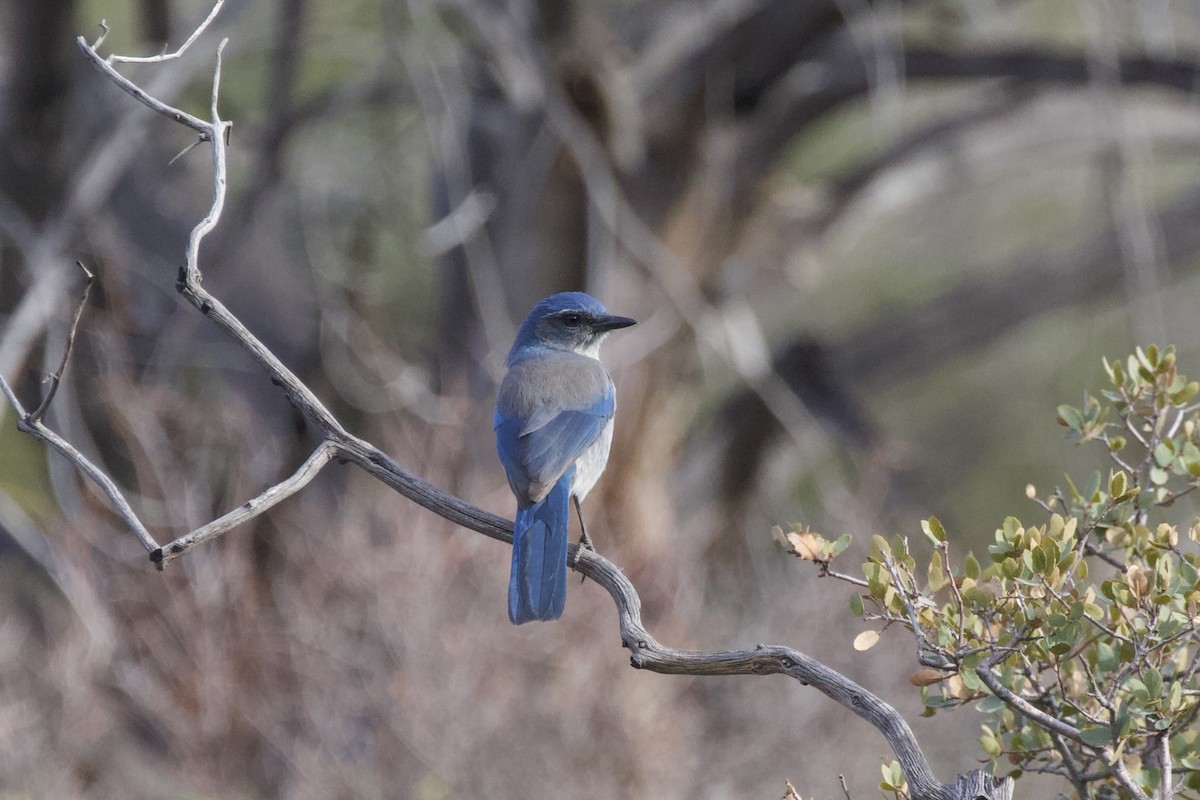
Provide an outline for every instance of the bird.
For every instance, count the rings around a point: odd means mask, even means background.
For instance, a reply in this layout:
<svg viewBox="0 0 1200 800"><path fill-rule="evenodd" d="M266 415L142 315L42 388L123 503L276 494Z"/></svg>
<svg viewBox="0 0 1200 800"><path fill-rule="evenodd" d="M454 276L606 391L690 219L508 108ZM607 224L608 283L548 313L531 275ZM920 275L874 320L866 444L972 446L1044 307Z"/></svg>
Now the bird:
<svg viewBox="0 0 1200 800"><path fill-rule="evenodd" d="M494 418L497 452L517 503L508 594L508 616L514 626L535 620L559 619L565 604L570 505L573 500L581 528L581 546L594 550L584 525L580 504L604 471L610 449L616 404L614 383L598 356L601 343L610 332L637 324L634 319L609 314L602 303L584 292L563 292L546 297L535 305L521 325L506 359L507 370L498 390Z"/></svg>

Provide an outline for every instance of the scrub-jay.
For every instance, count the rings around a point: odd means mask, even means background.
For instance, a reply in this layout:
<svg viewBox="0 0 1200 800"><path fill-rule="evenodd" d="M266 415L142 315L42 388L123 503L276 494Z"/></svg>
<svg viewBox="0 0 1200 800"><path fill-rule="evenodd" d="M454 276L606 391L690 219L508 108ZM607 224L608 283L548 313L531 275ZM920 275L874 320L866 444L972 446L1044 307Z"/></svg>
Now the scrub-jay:
<svg viewBox="0 0 1200 800"><path fill-rule="evenodd" d="M505 362L508 369L498 393L494 417L498 453L517 503L507 610L512 624L557 619L563 611L566 589L569 506L572 498L581 523L581 545L591 549L579 505L604 470L610 449L616 396L611 378L598 358L600 343L610 331L635 324L635 320L609 314L601 303L585 293L567 291L539 301L523 322Z"/></svg>

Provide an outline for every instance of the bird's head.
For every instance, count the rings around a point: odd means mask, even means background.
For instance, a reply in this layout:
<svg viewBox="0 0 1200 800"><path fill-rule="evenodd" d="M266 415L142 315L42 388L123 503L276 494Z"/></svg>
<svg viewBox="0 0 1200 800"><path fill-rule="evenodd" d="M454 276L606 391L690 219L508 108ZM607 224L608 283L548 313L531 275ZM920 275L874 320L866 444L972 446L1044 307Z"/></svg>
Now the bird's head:
<svg viewBox="0 0 1200 800"><path fill-rule="evenodd" d="M636 324L636 320L610 314L598 300L583 292L564 292L544 298L532 309L522 324L509 355L509 362L523 349L533 346L541 346L570 351L597 358L600 343L610 331Z"/></svg>

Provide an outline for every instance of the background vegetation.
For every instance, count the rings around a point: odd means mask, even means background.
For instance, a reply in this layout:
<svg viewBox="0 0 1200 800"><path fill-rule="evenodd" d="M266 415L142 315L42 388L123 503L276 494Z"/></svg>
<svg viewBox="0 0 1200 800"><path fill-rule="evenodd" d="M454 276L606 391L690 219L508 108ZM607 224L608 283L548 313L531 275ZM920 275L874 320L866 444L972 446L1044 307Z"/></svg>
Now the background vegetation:
<svg viewBox="0 0 1200 800"><path fill-rule="evenodd" d="M205 251L206 282L357 431L433 482L500 514L513 503L491 449L491 395L515 322L546 292L583 287L643 324L606 348L622 404L611 468L588 503L592 535L642 590L647 622L665 642L700 648L768 641L797 645L917 715L922 698L904 681L917 665L905 636L856 654L846 591L789 564L769 536L772 524L804 521L832 538L853 531L861 559L871 532L919 534L919 519L935 513L963 546L982 551L1006 516L1036 510L1023 493L1106 464L1063 444L1053 410L1103 379L1100 359L1152 341L1176 343L1180 368L1195 375L1200 336L1194 309L1200 260L1197 58L1200 18L1190 4L989 0L552 2L229 0L208 40L147 83L194 110L205 107L216 39L228 35L222 110L234 123L229 210ZM332 474L267 517L157 574L99 497L13 425L4 407L0 457L0 789L12 797L777 797L789 777L804 794L835 795L843 772L854 797L873 796L886 747L865 724L787 682L675 678L632 672L615 640L609 600L589 584L573 588L562 623L512 629L503 617L508 552L411 506L359 474ZM185 237L209 201L209 163L183 155L188 138L97 79L73 45L107 18L113 51L150 53L178 44L209 7L193 0L15 0L3 5L0 150L0 371L28 398L60 355L83 259L99 278L51 424L106 466L165 540L231 508L293 469L310 436L272 386L173 291ZM974 767L979 719L958 711L915 726L942 772ZM1171 510L1185 527L1196 512L1187 496Z"/></svg>

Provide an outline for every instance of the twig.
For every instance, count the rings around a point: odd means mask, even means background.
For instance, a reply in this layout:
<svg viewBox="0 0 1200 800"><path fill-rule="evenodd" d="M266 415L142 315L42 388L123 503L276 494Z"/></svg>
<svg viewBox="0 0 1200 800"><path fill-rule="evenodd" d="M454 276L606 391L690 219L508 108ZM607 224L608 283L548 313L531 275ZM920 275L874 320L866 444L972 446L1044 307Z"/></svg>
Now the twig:
<svg viewBox="0 0 1200 800"><path fill-rule="evenodd" d="M77 266L85 272L86 280L83 292L72 319L62 357L58 367L47 379L49 386L40 404L29 416L29 421L37 422L42 420L49 407L60 384L72 350L79 322L91 290L94 279L93 273L80 261L76 261Z"/></svg>
<svg viewBox="0 0 1200 800"><path fill-rule="evenodd" d="M870 585L868 581L851 575L833 570L829 567L830 560L820 560L815 562L818 567L818 577L829 577L849 583L862 588L869 588Z"/></svg>
<svg viewBox="0 0 1200 800"><path fill-rule="evenodd" d="M293 475L268 489L236 509L186 535L175 540L154 551L151 558L162 567L166 562L179 556L203 542L216 537L261 514L301 489L314 479L324 466L336 455L337 447L331 443L324 440Z"/></svg>
<svg viewBox="0 0 1200 800"><path fill-rule="evenodd" d="M5 395L17 414L17 429L32 435L48 444L73 463L88 477L97 483L107 495L115 510L130 527L146 549L152 552L158 549L158 545L150 535L113 481L101 470L92 463L69 443L26 412L19 400L4 378L0 375L0 391Z"/></svg>
<svg viewBox="0 0 1200 800"><path fill-rule="evenodd" d="M164 52L156 56L144 57L111 55L105 60L109 63L160 63L181 57L212 23L222 7L224 0L216 0L208 15L175 52ZM103 40L103 36L92 45L93 49L98 48ZM107 26L102 23L105 36L107 33Z"/></svg>

